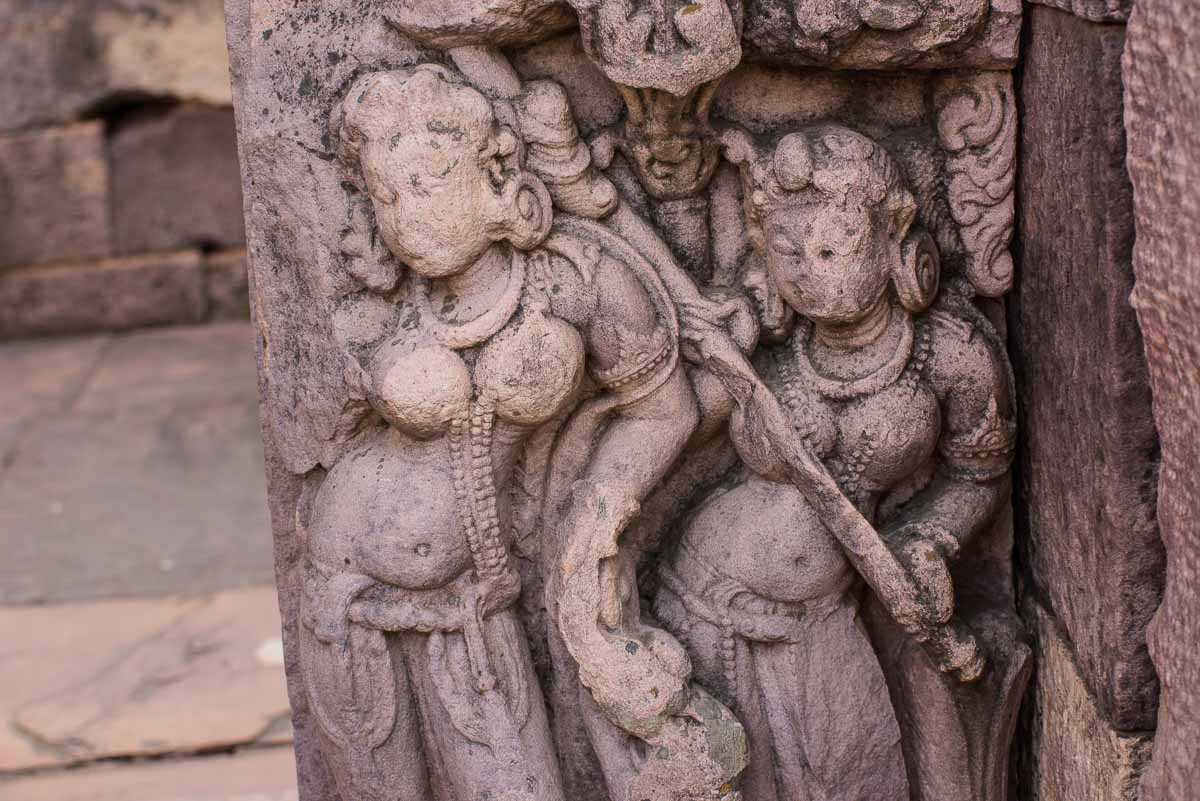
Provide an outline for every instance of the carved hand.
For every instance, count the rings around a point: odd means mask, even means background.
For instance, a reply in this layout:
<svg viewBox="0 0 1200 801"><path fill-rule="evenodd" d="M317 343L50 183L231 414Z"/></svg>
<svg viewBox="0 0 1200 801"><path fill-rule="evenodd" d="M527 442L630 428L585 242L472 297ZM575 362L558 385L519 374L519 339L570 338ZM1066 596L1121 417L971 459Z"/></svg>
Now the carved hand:
<svg viewBox="0 0 1200 801"><path fill-rule="evenodd" d="M961 547L959 539L943 526L927 521L915 521L910 520L899 522L886 530L883 535L895 551L910 550L918 543L925 543L934 549L940 558L948 562L956 558Z"/></svg>
<svg viewBox="0 0 1200 801"><path fill-rule="evenodd" d="M709 336L723 334L734 343L741 352L749 353L757 343L759 328L756 312L750 300L740 293L720 288L712 288L694 298L677 300L679 314L684 357L695 363L704 363L703 353L698 348L699 340Z"/></svg>

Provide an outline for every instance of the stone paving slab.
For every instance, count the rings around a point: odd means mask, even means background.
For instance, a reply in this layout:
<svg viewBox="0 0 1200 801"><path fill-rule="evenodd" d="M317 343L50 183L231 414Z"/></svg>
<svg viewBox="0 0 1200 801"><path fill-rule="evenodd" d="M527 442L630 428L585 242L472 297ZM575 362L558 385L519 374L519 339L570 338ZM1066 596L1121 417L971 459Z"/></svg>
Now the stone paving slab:
<svg viewBox="0 0 1200 801"><path fill-rule="evenodd" d="M92 599L202 593L269 582L274 578L258 415L253 332L249 323L222 323L202 326L149 329L125 335L0 344L0 546L0 604L59 603Z"/></svg>
<svg viewBox="0 0 1200 801"><path fill-rule="evenodd" d="M281 747L247 751L228 756L129 764L109 764L43 775L36 775L0 781L0 801L297 801L295 766L291 748Z"/></svg>
<svg viewBox="0 0 1200 801"><path fill-rule="evenodd" d="M0 664L4 665L0 696L0 774L69 765L106 758L188 753L248 744L277 744L291 741L278 612L274 588L267 586L198 597L96 602L87 604L0 609Z"/></svg>
<svg viewBox="0 0 1200 801"><path fill-rule="evenodd" d="M10 451L35 419L60 415L69 407L71 398L78 394L109 342L110 336L76 337L68 340L30 340L0 345L0 471L12 461Z"/></svg>

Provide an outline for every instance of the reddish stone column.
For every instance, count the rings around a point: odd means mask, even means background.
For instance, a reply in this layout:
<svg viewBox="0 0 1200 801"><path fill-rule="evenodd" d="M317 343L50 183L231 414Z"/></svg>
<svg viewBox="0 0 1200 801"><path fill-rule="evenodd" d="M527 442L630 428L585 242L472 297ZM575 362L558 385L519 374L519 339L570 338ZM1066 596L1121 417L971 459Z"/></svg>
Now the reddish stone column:
<svg viewBox="0 0 1200 801"><path fill-rule="evenodd" d="M1155 417L1163 445L1157 514L1167 550L1167 579L1164 601L1151 627L1150 647L1162 684L1155 752L1143 784L1145 801L1185 801L1196 798L1200 778L1200 480L1200 153L1200 6L1190 0L1138 0L1131 15L1125 58L1125 107L1137 234L1134 254L1136 281L1134 301L1144 334L1154 397Z"/></svg>

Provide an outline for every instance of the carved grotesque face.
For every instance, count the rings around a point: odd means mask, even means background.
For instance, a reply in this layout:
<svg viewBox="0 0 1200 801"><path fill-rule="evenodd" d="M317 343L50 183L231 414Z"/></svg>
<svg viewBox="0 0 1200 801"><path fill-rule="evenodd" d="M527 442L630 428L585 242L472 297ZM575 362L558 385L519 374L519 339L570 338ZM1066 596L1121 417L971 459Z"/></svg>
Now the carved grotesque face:
<svg viewBox="0 0 1200 801"><path fill-rule="evenodd" d="M398 73L384 74L362 89L354 88L349 96L346 127L357 146L361 173L372 200L377 224L385 244L404 263L427 278L453 275L465 271L497 240L510 236L516 220L531 216L521 205L536 202L522 191L522 178L506 167L503 158L514 153L517 144L511 131L498 127L490 104L480 93L431 70L405 76Z"/></svg>
<svg viewBox="0 0 1200 801"><path fill-rule="evenodd" d="M814 321L839 323L854 322L864 316L886 291L893 267L900 259L899 243L891 234L888 226L880 223L871 209L855 206L846 207L835 202L816 202L808 204L784 206L767 214L763 227L767 269L781 296L796 312Z"/></svg>
<svg viewBox="0 0 1200 801"><path fill-rule="evenodd" d="M709 182L719 161L719 149L717 145L700 137L697 133L686 129L673 131L657 125L644 126L631 126L627 132L627 150L637 168L638 176L646 190L656 199L665 200L688 197L702 190Z"/></svg>

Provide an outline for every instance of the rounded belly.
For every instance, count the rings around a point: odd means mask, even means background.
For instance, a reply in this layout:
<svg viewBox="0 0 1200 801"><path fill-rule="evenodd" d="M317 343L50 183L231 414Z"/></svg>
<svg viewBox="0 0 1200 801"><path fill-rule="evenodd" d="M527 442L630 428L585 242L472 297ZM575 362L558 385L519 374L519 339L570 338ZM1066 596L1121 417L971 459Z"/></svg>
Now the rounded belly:
<svg viewBox="0 0 1200 801"><path fill-rule="evenodd" d="M796 489L754 476L745 482L708 500L687 524L683 534L682 545L717 571L743 584L754 593L775 601L800 602L831 594L844 588L852 569L839 545L818 518L814 510Z"/></svg>
<svg viewBox="0 0 1200 801"><path fill-rule="evenodd" d="M392 435L345 455L328 473L314 500L308 534L310 556L330 569L365 574L379 581L403 588L417 590L441 587L471 567L471 558L459 518L448 454L440 441L407 445Z"/></svg>

